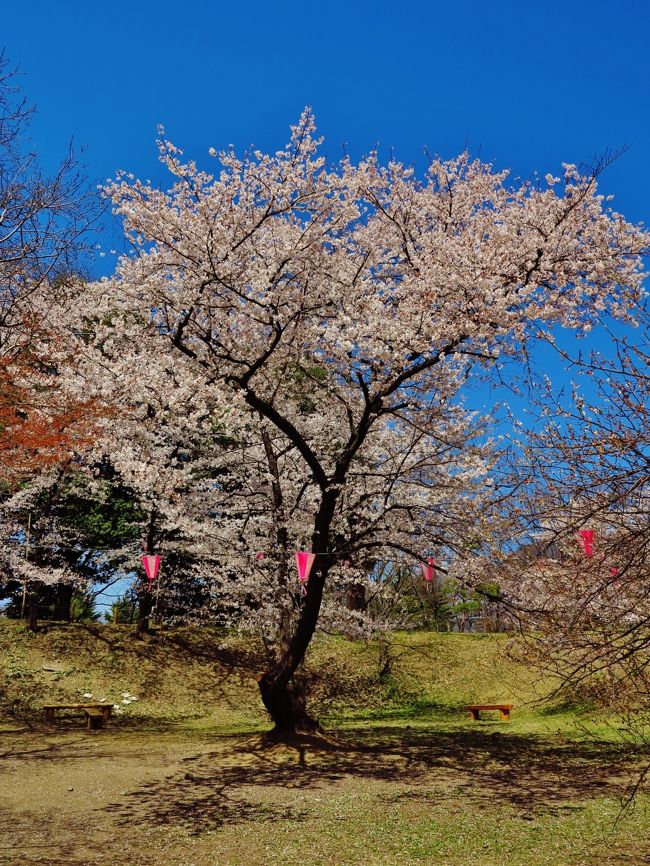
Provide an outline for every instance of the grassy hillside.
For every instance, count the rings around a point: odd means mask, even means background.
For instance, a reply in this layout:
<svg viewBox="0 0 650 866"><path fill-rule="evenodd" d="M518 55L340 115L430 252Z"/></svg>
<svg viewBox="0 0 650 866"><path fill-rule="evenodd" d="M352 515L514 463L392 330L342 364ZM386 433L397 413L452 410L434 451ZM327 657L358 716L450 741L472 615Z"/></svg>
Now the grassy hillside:
<svg viewBox="0 0 650 866"><path fill-rule="evenodd" d="M120 703L126 693L138 698L124 706L124 718L191 719L229 730L255 729L268 723L259 700L255 678L264 668L262 649L253 638L223 634L210 629L181 629L136 640L130 627L109 625L59 624L47 626L38 634L29 634L18 623L0 620L0 690L3 705L22 715L33 715L45 701L73 701L86 694ZM393 635L389 644L352 642L340 637L321 637L313 644L307 662L311 685L310 706L321 717L338 721L408 719L413 722L439 715L463 718L461 707L468 702L508 702L516 705L520 721L537 711L548 684L507 657L507 638L501 635L466 635L420 633Z"/></svg>

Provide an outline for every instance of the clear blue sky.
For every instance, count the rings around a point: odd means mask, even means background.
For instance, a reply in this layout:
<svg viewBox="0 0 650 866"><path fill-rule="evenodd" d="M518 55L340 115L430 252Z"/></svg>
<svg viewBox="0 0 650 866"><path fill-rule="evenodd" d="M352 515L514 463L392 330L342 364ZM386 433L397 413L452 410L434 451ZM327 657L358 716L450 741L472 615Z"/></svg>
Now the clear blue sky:
<svg viewBox="0 0 650 866"><path fill-rule="evenodd" d="M374 2L284 3L154 2L141 0L106 2L4 2L0 16L0 42L10 60L22 68L24 94L39 108L33 131L44 160L53 166L73 135L93 178L101 181L121 167L145 178L168 180L158 167L155 143L157 123L165 124L168 135L198 162L213 171L207 148L256 146L275 150L287 140L288 128L306 104L313 105L328 155L338 159L343 143L354 158L378 144L385 156L393 149L402 161L424 165L423 145L447 158L465 148L521 176L557 170L562 161L582 163L609 149L629 148L601 179L603 192L615 194L615 206L633 221L647 221L650 208L650 80L648 55L650 7L644 0L585 0L420 2ZM121 247L118 226L111 226L103 239L105 248ZM96 273L112 267L111 255L94 263Z"/></svg>
<svg viewBox="0 0 650 866"><path fill-rule="evenodd" d="M144 177L158 177L154 141L158 122L187 153L208 165L207 147L255 145L275 149L286 140L287 128L307 103L313 106L330 155L338 157L343 141L355 157L378 143L386 154L391 146L404 162L421 162L423 146L448 157L467 146L472 152L523 175L556 169L562 161L582 162L609 148L628 146L629 150L606 174L602 185L616 196L616 205L633 220L646 219L650 208L650 76L648 70L650 7L642 0L597 0L457 2L373 2L285 3L154 2L143 0L107 2L5 2L0 17L0 42L12 62L22 67L24 92L39 109L33 132L42 153L54 163L71 136L86 148L85 159L94 178L105 178L121 167Z"/></svg>

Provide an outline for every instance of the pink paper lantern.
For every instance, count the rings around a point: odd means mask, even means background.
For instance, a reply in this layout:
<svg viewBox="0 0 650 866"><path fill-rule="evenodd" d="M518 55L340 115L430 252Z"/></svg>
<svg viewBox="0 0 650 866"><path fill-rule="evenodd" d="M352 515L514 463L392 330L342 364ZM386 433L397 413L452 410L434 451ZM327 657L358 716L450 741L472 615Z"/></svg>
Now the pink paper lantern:
<svg viewBox="0 0 650 866"><path fill-rule="evenodd" d="M299 580L303 586L308 581L310 573L316 554L309 552L300 551L295 553Z"/></svg>
<svg viewBox="0 0 650 866"><path fill-rule="evenodd" d="M589 557L593 556L594 550L594 541L595 531L591 529L584 529L579 531L579 540L584 552L585 557Z"/></svg>
<svg viewBox="0 0 650 866"><path fill-rule="evenodd" d="M161 555L145 554L141 558L148 581L148 588L151 590L153 582L156 578L158 573L161 561Z"/></svg>
<svg viewBox="0 0 650 866"><path fill-rule="evenodd" d="M429 557L426 563L422 562L420 564L421 569L424 580L428 582L432 581L434 579L435 561L434 557Z"/></svg>

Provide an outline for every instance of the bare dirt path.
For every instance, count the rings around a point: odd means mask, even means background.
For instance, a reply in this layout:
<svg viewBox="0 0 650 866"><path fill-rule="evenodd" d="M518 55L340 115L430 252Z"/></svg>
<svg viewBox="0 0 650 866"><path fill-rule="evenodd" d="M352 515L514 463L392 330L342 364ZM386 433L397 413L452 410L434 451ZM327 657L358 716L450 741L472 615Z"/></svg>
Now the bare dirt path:
<svg viewBox="0 0 650 866"><path fill-rule="evenodd" d="M115 859L119 849L116 836L123 835L125 852L130 848L128 834L120 831L110 810L112 805L127 802L130 794L144 785L159 782L178 769L184 758L197 754L197 745L169 733L156 734L105 730L90 733L83 729L58 731L37 727L29 730L0 731L0 813L4 830L0 844L0 864L86 864L105 861L110 850L112 863L137 861Z"/></svg>

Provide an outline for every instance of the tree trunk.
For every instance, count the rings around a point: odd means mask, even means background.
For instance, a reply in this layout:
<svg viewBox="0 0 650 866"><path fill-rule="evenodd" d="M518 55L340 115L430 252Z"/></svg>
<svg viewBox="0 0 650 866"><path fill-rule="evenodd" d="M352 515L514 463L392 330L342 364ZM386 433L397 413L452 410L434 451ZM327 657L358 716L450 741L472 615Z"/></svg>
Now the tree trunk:
<svg viewBox="0 0 650 866"><path fill-rule="evenodd" d="M27 611L27 626L26 624L27 631L36 632L38 628L38 598L33 592L28 596Z"/></svg>
<svg viewBox="0 0 650 866"><path fill-rule="evenodd" d="M306 680L304 674L297 673L316 628L322 599L323 588L328 569L327 560L322 556L323 563L312 572L307 585L306 594L303 599L300 615L295 631L284 647L280 647L280 656L278 661L267 671L257 678L262 700L274 723L274 732L281 735L312 732L319 729L318 723L306 712Z"/></svg>
<svg viewBox="0 0 650 866"><path fill-rule="evenodd" d="M285 737L297 733L309 733L319 729L319 723L306 712L306 681L303 673L297 673L316 629L327 575L335 559L330 552L330 532L340 483L344 478L338 478L335 472L334 484L325 487L318 511L315 518L311 549L317 557L306 587L306 594L301 598L300 614L295 630L287 642L281 645L278 661L257 679L262 701L274 723L274 733Z"/></svg>
<svg viewBox="0 0 650 866"><path fill-rule="evenodd" d="M367 607L366 592L365 586L362 584L353 584L350 588L348 594L348 609L352 611L365 611Z"/></svg>
<svg viewBox="0 0 650 866"><path fill-rule="evenodd" d="M54 610L54 620L71 621L71 605L73 593L73 586L60 583L57 588Z"/></svg>
<svg viewBox="0 0 650 866"><path fill-rule="evenodd" d="M320 729L319 722L309 715L306 709L307 684L305 674L294 673L288 683L274 682L268 678L268 673L258 677L258 683L263 702L274 723L274 731L279 734L311 733Z"/></svg>
<svg viewBox="0 0 650 866"><path fill-rule="evenodd" d="M319 729L318 722L308 715L305 707L306 695L304 674L296 674L302 662L315 631L319 616L325 582L333 560L332 555L328 552L329 534L337 496L336 489L325 491L316 519L312 539L312 550L316 555L316 561L306 587L306 593L302 599L299 619L294 631L287 644L281 647L278 661L257 679L262 700L274 723L276 734L289 735L299 732L312 732Z"/></svg>
<svg viewBox="0 0 650 866"><path fill-rule="evenodd" d="M136 628L136 637L140 637L144 634L149 632L149 620L153 606L153 594L147 589L142 589L138 594L138 618Z"/></svg>
<svg viewBox="0 0 650 866"><path fill-rule="evenodd" d="M143 578L141 578L137 595L138 599L138 616L135 635L138 639L144 634L149 632L150 624L150 618L154 603L152 588L151 584ZM150 516L144 548L145 553L152 553L155 549L155 527L156 511L152 510Z"/></svg>

